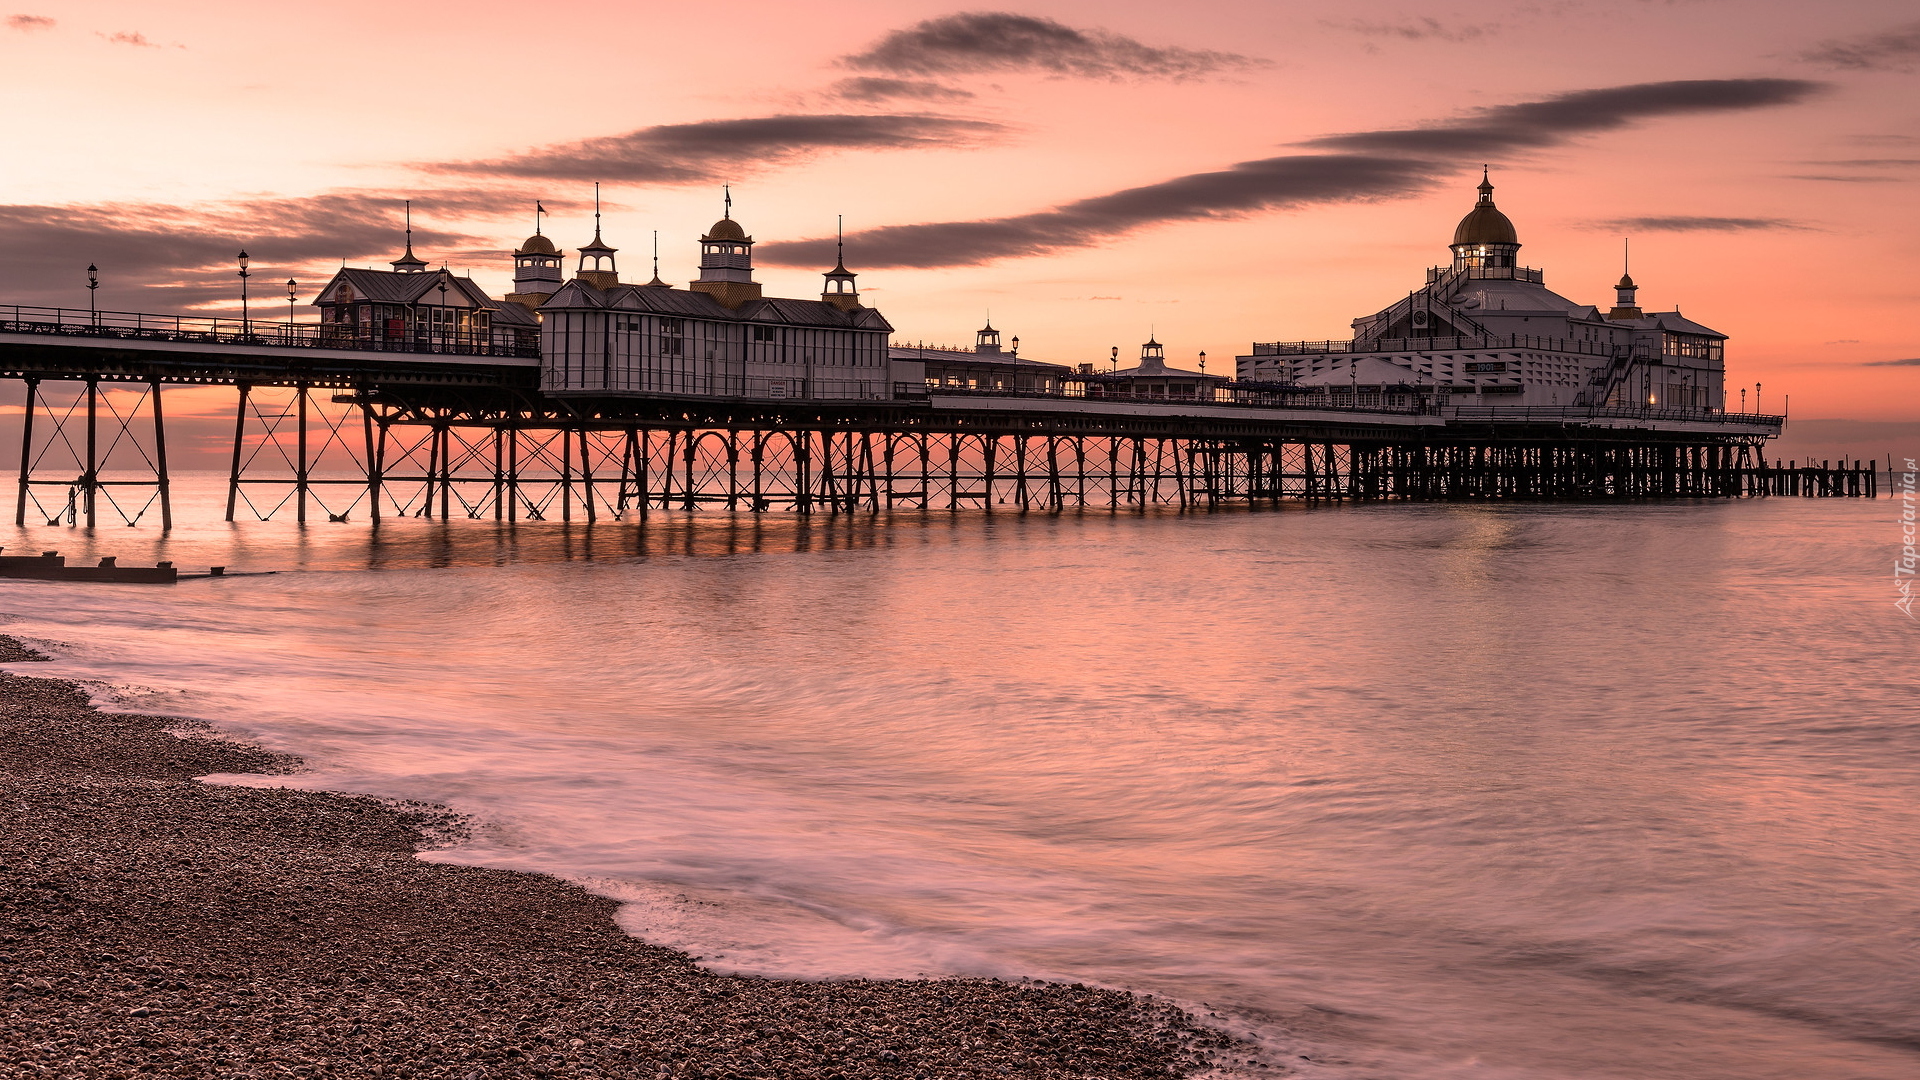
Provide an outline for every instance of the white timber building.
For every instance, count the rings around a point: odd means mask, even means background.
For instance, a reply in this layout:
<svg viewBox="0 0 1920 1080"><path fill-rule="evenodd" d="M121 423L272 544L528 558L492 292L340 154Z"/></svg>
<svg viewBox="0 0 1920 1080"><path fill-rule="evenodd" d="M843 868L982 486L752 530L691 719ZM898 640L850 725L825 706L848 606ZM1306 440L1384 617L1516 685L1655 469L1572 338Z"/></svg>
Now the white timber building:
<svg viewBox="0 0 1920 1080"><path fill-rule="evenodd" d="M1623 274L1611 310L1577 303L1546 288L1543 271L1517 265L1520 244L1513 223L1494 205L1491 182L1484 175L1477 202L1454 230L1451 265L1428 269L1425 285L1375 313L1354 320L1352 341L1258 343L1236 362L1240 381L1298 390L1304 398L1334 405L1393 406L1423 401L1442 406L1605 406L1715 412L1725 410L1724 334L1672 312L1644 312L1636 303L1637 285Z"/></svg>
<svg viewBox="0 0 1920 1080"><path fill-rule="evenodd" d="M754 241L728 213L700 239L700 276L685 289L675 289L655 275L646 285L620 282L613 249L601 240L597 219L594 240L580 249L578 270L571 280L560 283L562 254L537 233L515 252L515 301L536 308L541 321L542 389L551 396L654 396L842 400L882 400L894 396L887 341L893 328L878 311L861 305L854 275L841 260L829 271L819 300L767 298L753 279L751 251Z"/></svg>

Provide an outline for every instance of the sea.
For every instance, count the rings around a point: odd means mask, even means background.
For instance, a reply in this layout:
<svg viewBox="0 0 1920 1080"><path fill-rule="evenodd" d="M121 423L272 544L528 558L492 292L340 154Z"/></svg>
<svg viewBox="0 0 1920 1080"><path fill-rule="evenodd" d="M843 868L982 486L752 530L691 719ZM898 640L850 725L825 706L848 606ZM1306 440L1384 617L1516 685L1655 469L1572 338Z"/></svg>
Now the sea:
<svg viewBox="0 0 1920 1080"><path fill-rule="evenodd" d="M1912 1080L1920 1075L1920 623L1896 606L1897 501L1778 499L1627 504L1394 504L1030 512L1007 509L822 515L655 512L646 520L583 522L222 520L222 478L177 480L176 528L0 526L4 549L230 571L165 587L0 581L0 626L56 658L15 670L84 680L108 707L194 717L309 762L297 777L208 777L208 782L297 786L444 803L473 817L471 837L422 858L550 873L620 900L623 927L721 971L799 978L983 976L1090 982L1170 998L1252 1041L1266 1064L1328 1080Z"/></svg>

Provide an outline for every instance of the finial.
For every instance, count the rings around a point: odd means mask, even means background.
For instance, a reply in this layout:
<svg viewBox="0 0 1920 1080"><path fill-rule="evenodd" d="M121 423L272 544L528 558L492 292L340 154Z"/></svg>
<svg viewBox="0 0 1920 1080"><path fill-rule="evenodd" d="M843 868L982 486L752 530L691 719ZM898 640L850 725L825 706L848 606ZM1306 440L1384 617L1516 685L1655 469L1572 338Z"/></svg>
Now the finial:
<svg viewBox="0 0 1920 1080"><path fill-rule="evenodd" d="M653 230L653 252L652 256L653 264L653 276L655 280L659 280L658 249L658 229Z"/></svg>
<svg viewBox="0 0 1920 1080"><path fill-rule="evenodd" d="M1630 275L1630 238L1623 236L1623 275Z"/></svg>
<svg viewBox="0 0 1920 1080"><path fill-rule="evenodd" d="M730 219L731 202L730 185L723 185L723 219Z"/></svg>
<svg viewBox="0 0 1920 1080"><path fill-rule="evenodd" d="M595 241L599 241L601 234L601 208L600 183L595 181Z"/></svg>
<svg viewBox="0 0 1920 1080"><path fill-rule="evenodd" d="M837 215L836 238L837 265L844 267L844 215Z"/></svg>
<svg viewBox="0 0 1920 1080"><path fill-rule="evenodd" d="M546 213L543 206L539 200L536 200L536 226L535 235L541 235L541 216Z"/></svg>

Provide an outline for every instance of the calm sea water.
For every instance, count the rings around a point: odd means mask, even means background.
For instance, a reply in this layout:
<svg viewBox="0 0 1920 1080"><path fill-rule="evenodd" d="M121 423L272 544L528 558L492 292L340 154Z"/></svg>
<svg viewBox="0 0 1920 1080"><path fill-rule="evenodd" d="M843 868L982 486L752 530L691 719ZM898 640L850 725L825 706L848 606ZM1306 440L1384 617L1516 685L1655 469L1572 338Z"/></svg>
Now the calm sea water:
<svg viewBox="0 0 1920 1080"><path fill-rule="evenodd" d="M561 874L624 900L627 927L727 970L806 976L966 973L1087 979L1201 1002L1305 1075L1339 1078L1903 1078L1920 1076L1920 626L1892 607L1893 504L1788 500L1649 506L1382 506L1205 513L913 514L827 518L661 515L645 526L459 523L213 525L217 487L189 483L185 526L162 542L152 529L0 529L6 547L285 572L153 588L0 582L1 630L52 644L51 673L96 680L111 702L205 717L311 761L301 785L436 800L487 823L474 843L429 857Z"/></svg>

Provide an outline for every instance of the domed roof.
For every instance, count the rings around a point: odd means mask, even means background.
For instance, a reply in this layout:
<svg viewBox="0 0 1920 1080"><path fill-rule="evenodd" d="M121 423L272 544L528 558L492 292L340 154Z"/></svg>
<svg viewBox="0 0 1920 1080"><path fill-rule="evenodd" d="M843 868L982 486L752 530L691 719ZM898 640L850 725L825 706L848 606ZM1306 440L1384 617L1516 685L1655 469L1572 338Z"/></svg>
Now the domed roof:
<svg viewBox="0 0 1920 1080"><path fill-rule="evenodd" d="M1616 286L1617 289L1633 289L1637 288L1632 278L1627 274L1623 273L1622 277Z"/></svg>
<svg viewBox="0 0 1920 1080"><path fill-rule="evenodd" d="M1451 245L1508 244L1518 245L1517 233L1510 219L1496 208L1492 198L1493 187L1483 174L1483 182L1478 188L1479 198L1472 210L1459 221Z"/></svg>
<svg viewBox="0 0 1920 1080"><path fill-rule="evenodd" d="M520 255L535 254L558 254L557 250L551 241L543 235L536 234L526 239L515 253Z"/></svg>
<svg viewBox="0 0 1920 1080"><path fill-rule="evenodd" d="M748 238L741 226L729 217L725 217L714 224L703 239L711 241L716 240L731 240L744 241Z"/></svg>

